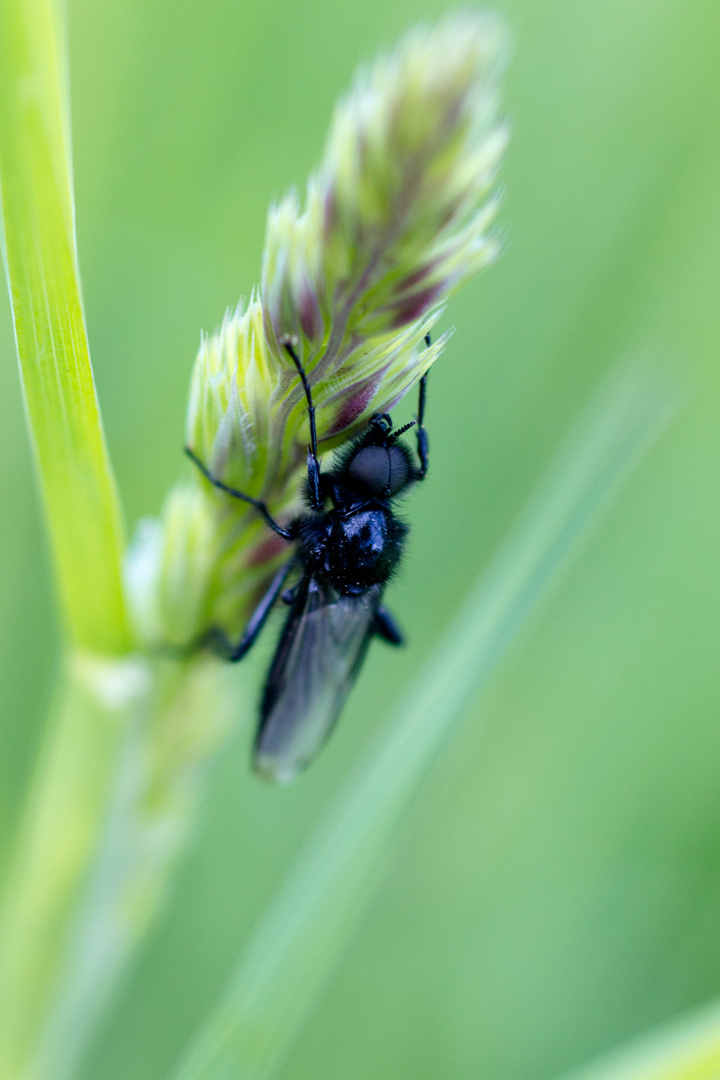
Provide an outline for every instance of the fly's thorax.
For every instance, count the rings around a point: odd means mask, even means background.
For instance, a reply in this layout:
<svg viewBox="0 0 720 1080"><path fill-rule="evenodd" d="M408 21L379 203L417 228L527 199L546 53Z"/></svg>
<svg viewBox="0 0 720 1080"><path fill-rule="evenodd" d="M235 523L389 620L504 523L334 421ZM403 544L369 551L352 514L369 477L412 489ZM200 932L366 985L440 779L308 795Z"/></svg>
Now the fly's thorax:
<svg viewBox="0 0 720 1080"><path fill-rule="evenodd" d="M327 533L324 557L325 571L333 585L343 594L360 594L374 585L386 582L397 566L401 556L406 527L396 519L388 507L378 506L348 514L336 513L328 514Z"/></svg>

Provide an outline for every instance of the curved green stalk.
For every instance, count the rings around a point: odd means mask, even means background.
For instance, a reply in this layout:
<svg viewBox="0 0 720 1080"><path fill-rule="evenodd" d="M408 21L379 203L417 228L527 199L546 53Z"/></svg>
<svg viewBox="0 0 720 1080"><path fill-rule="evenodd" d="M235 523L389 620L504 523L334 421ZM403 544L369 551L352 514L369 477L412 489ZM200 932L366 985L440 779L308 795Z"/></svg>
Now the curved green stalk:
<svg viewBox="0 0 720 1080"><path fill-rule="evenodd" d="M7 880L0 929L0 1079L24 1080L28 1075L27 1063L42 1028L61 962L68 930L88 866L99 842L109 790L113 787L116 758L134 714L147 691L147 674L140 662L129 659L98 662L87 656L69 664L57 689L48 722L45 742L17 839L15 857Z"/></svg>
<svg viewBox="0 0 720 1080"><path fill-rule="evenodd" d="M72 1075L130 959L161 904L176 859L193 827L209 760L245 705L235 669L205 655L185 661L130 656L108 660L77 652L66 668L50 720L45 748L18 841L16 858L9 878L0 930L0 1080L61 1080Z"/></svg>
<svg viewBox="0 0 720 1080"><path fill-rule="evenodd" d="M4 230L4 251L24 396L48 524L63 619L70 638L77 645L100 652L119 653L129 646L129 634L121 583L123 536L119 504L105 444L88 349L75 245L69 142L68 78L60 14L55 0L4 0L0 8L0 169Z"/></svg>
<svg viewBox="0 0 720 1080"><path fill-rule="evenodd" d="M2 195L3 248L27 415L49 531L62 619L69 645L28 806L19 827L14 859L6 880L0 939L0 1075L9 1080L27 1076L27 1064L56 981L70 924L102 831L107 801L114 787L119 747L149 688L144 663L125 655L131 643L122 586L123 531L117 495L105 444L88 349L75 245L69 130L66 51L60 10L54 0L4 0L0 7L0 188Z"/></svg>

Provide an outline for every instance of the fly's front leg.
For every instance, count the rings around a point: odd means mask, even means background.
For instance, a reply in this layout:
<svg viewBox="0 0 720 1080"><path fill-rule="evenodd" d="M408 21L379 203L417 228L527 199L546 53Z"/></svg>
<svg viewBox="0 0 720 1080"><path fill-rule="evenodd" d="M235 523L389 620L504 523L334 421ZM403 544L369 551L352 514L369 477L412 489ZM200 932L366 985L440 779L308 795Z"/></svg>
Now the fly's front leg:
<svg viewBox="0 0 720 1080"><path fill-rule="evenodd" d="M224 492L255 507L263 517L267 525L278 535L286 539L292 539L292 534L277 523L271 515L266 505L263 501L243 493L225 484L214 476L190 447L186 446L184 451L206 479L214 486Z"/></svg>
<svg viewBox="0 0 720 1080"><path fill-rule="evenodd" d="M417 449L420 465L416 478L420 481L426 477L428 470L429 447L427 434L424 423L428 374L427 373L421 377L419 385L419 392L417 422ZM431 338L429 333L425 335L425 344L429 348L431 344Z"/></svg>
<svg viewBox="0 0 720 1080"><path fill-rule="evenodd" d="M218 627L211 627L201 640L200 645L211 648L224 658L230 662L237 662L243 659L257 639L270 613L275 602L280 594L294 564L292 560L277 572L270 585L255 609L240 640L234 645L224 630Z"/></svg>
<svg viewBox="0 0 720 1080"><path fill-rule="evenodd" d="M295 349L294 345L297 340L289 336L281 338L281 343L292 360L299 374L306 398L310 431L310 441L307 456L308 484L312 508L316 510L322 510L324 505L321 493L320 467L317 454L317 439L315 411L311 388L302 363Z"/></svg>

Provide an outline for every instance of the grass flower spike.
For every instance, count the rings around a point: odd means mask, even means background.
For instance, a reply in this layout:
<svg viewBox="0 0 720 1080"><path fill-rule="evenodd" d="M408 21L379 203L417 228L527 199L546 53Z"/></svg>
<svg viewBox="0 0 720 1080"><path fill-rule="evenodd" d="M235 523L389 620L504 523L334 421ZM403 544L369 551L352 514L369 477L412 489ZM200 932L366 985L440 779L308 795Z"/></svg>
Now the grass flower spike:
<svg viewBox="0 0 720 1080"><path fill-rule="evenodd" d="M495 198L488 201L507 139L506 126L498 122L497 84L504 53L501 24L487 18L466 16L449 19L434 30L414 30L397 51L360 76L350 95L337 107L321 168L308 187L306 214L299 215L296 200L289 196L269 218L263 292L266 313L276 340L284 333L305 336L311 357L322 349L324 373L330 373L370 336L405 328L445 299L455 285L494 258L498 247L487 231L497 209Z"/></svg>
<svg viewBox="0 0 720 1080"><path fill-rule="evenodd" d="M507 140L507 127L498 115L498 88L505 52L503 25L493 18L468 15L450 17L434 28L412 30L398 48L361 75L336 111L320 167L308 184L304 211L295 192L288 195L269 211L260 293L226 319L218 333L203 340L193 372L186 442L216 478L265 502L281 521L296 509L309 434L305 398L285 343L292 340L313 387L321 452L343 443L376 412L389 411L442 352L447 334L426 349L424 339L453 289L497 256L498 240L491 228L498 209L496 175ZM191 478L171 493L162 522L144 526L130 556L129 582L141 635L146 640L187 643L211 624L234 634L241 628L251 599L283 552L282 540L269 534L254 508L223 496L194 470Z"/></svg>

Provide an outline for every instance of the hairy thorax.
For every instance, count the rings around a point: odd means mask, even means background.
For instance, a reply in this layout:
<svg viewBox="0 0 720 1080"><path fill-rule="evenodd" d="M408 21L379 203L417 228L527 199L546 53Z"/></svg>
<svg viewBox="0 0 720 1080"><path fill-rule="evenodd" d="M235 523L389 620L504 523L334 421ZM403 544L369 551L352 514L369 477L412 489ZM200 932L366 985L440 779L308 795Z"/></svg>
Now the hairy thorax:
<svg viewBox="0 0 720 1080"><path fill-rule="evenodd" d="M407 528L384 507L377 507L349 514L331 510L323 522L312 523L307 520L303 523L300 553L303 562L323 572L338 591L347 595L360 594L374 585L386 583L399 563Z"/></svg>

